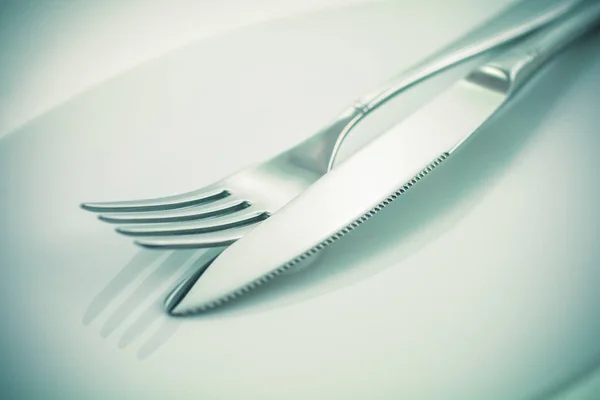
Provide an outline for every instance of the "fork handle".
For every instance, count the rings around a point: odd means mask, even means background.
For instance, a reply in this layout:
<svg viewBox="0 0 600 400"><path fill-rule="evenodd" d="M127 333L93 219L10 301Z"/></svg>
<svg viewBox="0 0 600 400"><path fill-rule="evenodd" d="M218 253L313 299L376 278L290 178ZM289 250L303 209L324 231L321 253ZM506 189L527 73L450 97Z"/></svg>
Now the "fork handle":
<svg viewBox="0 0 600 400"><path fill-rule="evenodd" d="M565 21L558 22L556 26L548 27L531 39L527 39L523 45L519 45L516 49L499 58L492 61L487 66L505 75L509 84L508 91L509 96L518 90L548 61L582 36L600 26L600 0L587 0L578 6Z"/></svg>
<svg viewBox="0 0 600 400"><path fill-rule="evenodd" d="M483 24L446 48L421 62L387 83L379 89L364 96L348 107L333 121L326 127L291 150L291 154L285 155L291 157L305 168L314 170L317 174L322 174L332 169L338 151L344 139L356 124L368 114L403 91L433 75L488 51L522 38L562 17L579 4L581 0L569 0L559 2L550 8L546 7L543 11L536 10L527 12L521 3L494 19ZM523 2L531 6L532 2ZM480 38L474 42L473 37Z"/></svg>

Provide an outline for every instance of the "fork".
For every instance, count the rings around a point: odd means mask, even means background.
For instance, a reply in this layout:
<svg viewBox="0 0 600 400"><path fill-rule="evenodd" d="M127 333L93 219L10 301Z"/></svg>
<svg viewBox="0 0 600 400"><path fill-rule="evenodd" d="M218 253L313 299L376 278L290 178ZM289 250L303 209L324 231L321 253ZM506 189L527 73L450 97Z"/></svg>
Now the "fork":
<svg viewBox="0 0 600 400"><path fill-rule="evenodd" d="M556 20L572 9L580 0L571 0L536 15L533 19L488 33L489 23L482 25L439 53L419 63L377 90L362 97L341 113L332 122L310 138L266 161L246 168L206 187L182 194L145 200L94 203L82 203L81 208L100 214L98 219L118 225L117 232L136 238L136 244L147 248L170 249L222 247L233 243L261 222L280 209L322 176L332 169L340 146L349 133L360 121L374 110L405 90L431 76L476 56L524 37ZM468 38L472 36L483 38L474 43ZM510 10L502 15L515 11Z"/></svg>

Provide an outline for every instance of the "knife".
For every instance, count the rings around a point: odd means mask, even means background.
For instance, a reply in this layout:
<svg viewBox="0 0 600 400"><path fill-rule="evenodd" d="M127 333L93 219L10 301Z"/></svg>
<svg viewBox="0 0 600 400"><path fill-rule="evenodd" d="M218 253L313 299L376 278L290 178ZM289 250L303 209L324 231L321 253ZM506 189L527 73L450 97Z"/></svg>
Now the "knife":
<svg viewBox="0 0 600 400"><path fill-rule="evenodd" d="M172 314L181 315L205 311L234 299L287 271L299 267L334 242L363 223L435 170L458 148L479 131L480 127L493 115L553 56L598 25L600 17L600 1L584 1L562 22L541 32L528 41L473 71L426 105L387 132L376 139L331 171L273 216L255 228L217 257L203 273L176 290L167 300L166 307Z"/></svg>

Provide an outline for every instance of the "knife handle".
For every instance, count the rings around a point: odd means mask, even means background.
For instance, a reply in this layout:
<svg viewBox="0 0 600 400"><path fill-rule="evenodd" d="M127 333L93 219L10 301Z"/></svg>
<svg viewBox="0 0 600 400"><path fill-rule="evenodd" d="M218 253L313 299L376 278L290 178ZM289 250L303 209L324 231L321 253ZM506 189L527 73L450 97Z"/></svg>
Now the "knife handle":
<svg viewBox="0 0 600 400"><path fill-rule="evenodd" d="M361 108L364 113L368 113L391 99L409 87L451 67L494 49L507 45L520 40L548 26L557 23L556 21L569 14L581 4L582 0L571 0L567 1L561 1L556 5L542 11L539 9L540 5L533 2L529 6L535 10L527 10L527 4L520 4L483 24L435 54L423 60L398 76L389 81L379 88L361 97L353 106ZM519 10L518 16L514 14ZM511 21L508 25L506 20Z"/></svg>
<svg viewBox="0 0 600 400"><path fill-rule="evenodd" d="M332 169L338 152L343 142L350 132L360 121L374 110L407 89L438 73L484 53L519 40L555 22L566 15L580 4L582 0L541 0L539 1L523 1L512 7L490 21L488 21L450 45L397 76L379 88L363 96L346 108L331 122L314 135L292 149L290 154L284 155L295 158L295 163L299 163L322 174Z"/></svg>
<svg viewBox="0 0 600 400"><path fill-rule="evenodd" d="M506 89L509 95L517 91L538 71L551 59L578 39L600 26L600 1L591 0L585 2L575 9L565 20L545 29L521 45L516 49L485 65L482 69L486 68L504 79L507 85Z"/></svg>

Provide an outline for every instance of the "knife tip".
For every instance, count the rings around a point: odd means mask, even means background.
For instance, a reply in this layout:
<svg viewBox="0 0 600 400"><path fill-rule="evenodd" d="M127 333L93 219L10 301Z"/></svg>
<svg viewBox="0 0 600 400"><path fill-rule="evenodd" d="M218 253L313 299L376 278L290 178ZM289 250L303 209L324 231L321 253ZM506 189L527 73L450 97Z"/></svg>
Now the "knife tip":
<svg viewBox="0 0 600 400"><path fill-rule="evenodd" d="M186 296L199 278L200 274L194 274L194 275L184 280L177 285L166 298L163 305L165 313L175 316L180 316L189 314L191 309L185 300Z"/></svg>
<svg viewBox="0 0 600 400"><path fill-rule="evenodd" d="M185 304L182 298L177 300L170 303L165 302L165 310L169 315L177 317L182 317L189 316L195 314L197 314L202 310L197 308L192 308Z"/></svg>
<svg viewBox="0 0 600 400"><path fill-rule="evenodd" d="M217 258L215 257L200 268L177 284L166 298L163 304L163 308L165 312L173 316L186 316L202 312L209 308L199 295L198 290L202 293L205 292L196 286L197 282L211 264Z"/></svg>

